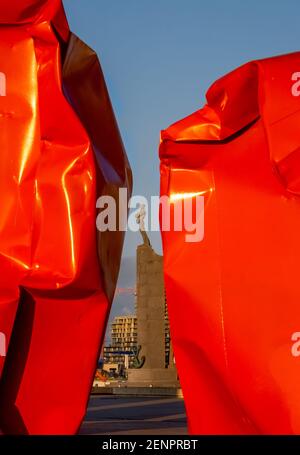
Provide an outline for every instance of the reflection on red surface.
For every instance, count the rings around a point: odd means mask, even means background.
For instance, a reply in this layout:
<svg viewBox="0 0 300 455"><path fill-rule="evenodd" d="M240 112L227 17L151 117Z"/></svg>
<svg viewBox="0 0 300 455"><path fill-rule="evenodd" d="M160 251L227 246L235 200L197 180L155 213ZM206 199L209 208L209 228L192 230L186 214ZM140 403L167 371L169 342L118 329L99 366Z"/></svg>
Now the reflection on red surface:
<svg viewBox="0 0 300 455"><path fill-rule="evenodd" d="M299 388L300 366L300 284L299 279L300 233L300 117L299 66L300 52L246 64L214 83L207 93L207 106L163 131L160 149L161 167L161 195L203 192L205 204L204 214L205 232L203 241L195 243L185 242L185 232L162 232L164 255L164 269L172 337L175 355L187 408L190 432L196 434L300 434L300 409Z"/></svg>
<svg viewBox="0 0 300 455"><path fill-rule="evenodd" d="M1 208L0 227L0 331L6 336L7 356L0 356L0 426L5 433L54 434L71 434L76 432L84 415L118 273L124 233L96 234L96 198L104 194L117 195L119 187L131 188L131 172L118 130L100 66L96 54L70 32L60 0L38 0L12 1L0 0L0 122L1 126L0 139L1 156L0 175Z"/></svg>

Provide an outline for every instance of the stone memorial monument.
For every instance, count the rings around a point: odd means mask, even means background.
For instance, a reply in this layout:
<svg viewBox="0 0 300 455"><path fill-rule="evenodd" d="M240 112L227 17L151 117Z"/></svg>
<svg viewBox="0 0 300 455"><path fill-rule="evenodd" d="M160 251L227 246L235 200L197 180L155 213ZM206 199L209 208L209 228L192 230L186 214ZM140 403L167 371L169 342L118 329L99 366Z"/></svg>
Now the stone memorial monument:
<svg viewBox="0 0 300 455"><path fill-rule="evenodd" d="M128 369L128 381L130 385L143 386L170 387L178 387L177 372L175 366L171 347L169 345L169 354L166 358L166 325L168 322L166 319L166 306L165 291L163 277L163 259L161 255L156 254L151 245L147 234L145 230L144 219L146 214L144 206L141 206L140 211L136 217L138 222L143 240L143 244L137 247L137 294L136 298L137 324L137 357L135 365L138 368Z"/></svg>

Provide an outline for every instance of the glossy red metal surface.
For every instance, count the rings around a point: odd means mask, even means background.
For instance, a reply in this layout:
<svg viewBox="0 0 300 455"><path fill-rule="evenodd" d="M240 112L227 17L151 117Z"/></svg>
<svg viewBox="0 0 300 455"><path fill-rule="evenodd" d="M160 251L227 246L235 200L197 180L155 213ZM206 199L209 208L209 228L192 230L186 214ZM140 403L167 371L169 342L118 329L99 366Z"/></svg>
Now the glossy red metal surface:
<svg viewBox="0 0 300 455"><path fill-rule="evenodd" d="M0 231L0 332L6 336L7 356L0 356L0 427L5 433L22 434L72 434L77 431L84 415L102 341L118 273L123 240L123 233L102 235L96 232L96 198L103 194L116 195L119 187L127 187L131 192L131 172L111 106L100 66L95 53L69 32L61 0L10 2L0 0L0 71L1 75L0 118L1 129L0 136L0 189L2 196Z"/></svg>
<svg viewBox="0 0 300 455"><path fill-rule="evenodd" d="M204 237L201 242L186 243L185 232L162 231L166 289L174 351L187 409L190 433L198 434L300 434L300 409L299 388L300 366L300 292L298 259L300 255L300 202L299 198L300 140L299 53L253 62L241 67L214 83L207 93L207 106L163 131L160 149L161 167L161 194L170 196L204 194Z"/></svg>

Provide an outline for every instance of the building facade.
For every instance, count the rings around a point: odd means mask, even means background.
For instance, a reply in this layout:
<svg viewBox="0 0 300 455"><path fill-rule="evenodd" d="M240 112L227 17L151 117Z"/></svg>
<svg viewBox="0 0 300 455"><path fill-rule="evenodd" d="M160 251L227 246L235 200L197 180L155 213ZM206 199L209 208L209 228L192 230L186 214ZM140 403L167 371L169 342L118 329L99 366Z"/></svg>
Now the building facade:
<svg viewBox="0 0 300 455"><path fill-rule="evenodd" d="M137 317L134 315L122 315L114 318L114 319L111 325L111 343L103 348L103 358L104 364L119 364L121 367L128 368L132 367L137 347Z"/></svg>

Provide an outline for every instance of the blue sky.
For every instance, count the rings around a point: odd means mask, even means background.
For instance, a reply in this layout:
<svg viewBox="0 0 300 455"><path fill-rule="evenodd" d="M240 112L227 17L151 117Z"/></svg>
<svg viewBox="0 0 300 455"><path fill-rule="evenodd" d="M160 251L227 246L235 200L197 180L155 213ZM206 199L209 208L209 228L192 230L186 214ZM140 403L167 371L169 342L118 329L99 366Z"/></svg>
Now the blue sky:
<svg viewBox="0 0 300 455"><path fill-rule="evenodd" d="M159 193L159 165L157 155L160 130L177 120L200 108L203 103L206 90L213 81L225 73L249 60L300 50L300 0L254 0L247 2L239 0L216 0L212 1L194 0L64 0L65 6L72 30L97 51L103 68L118 121L133 170L135 183L134 190L136 194L154 195ZM124 254L132 257L135 253L135 247L140 241L138 234L128 234ZM151 237L154 247L160 251L160 235L156 234Z"/></svg>
<svg viewBox="0 0 300 455"><path fill-rule="evenodd" d="M248 2L240 0L83 0L64 0L65 7L72 30L98 52L103 68L117 118L134 174L134 193L148 196L159 194L159 174L158 147L160 130L200 108L204 102L206 90L213 81L234 68L250 60L300 50L300 0L252 0ZM135 248L140 242L139 234L127 234L124 256L132 256L123 260L119 282L120 287L133 287L135 280ZM134 308L134 296L122 295L116 298L112 309L111 318L116 314L131 312ZM160 253L160 237L158 233L151 235L151 241L156 250Z"/></svg>

